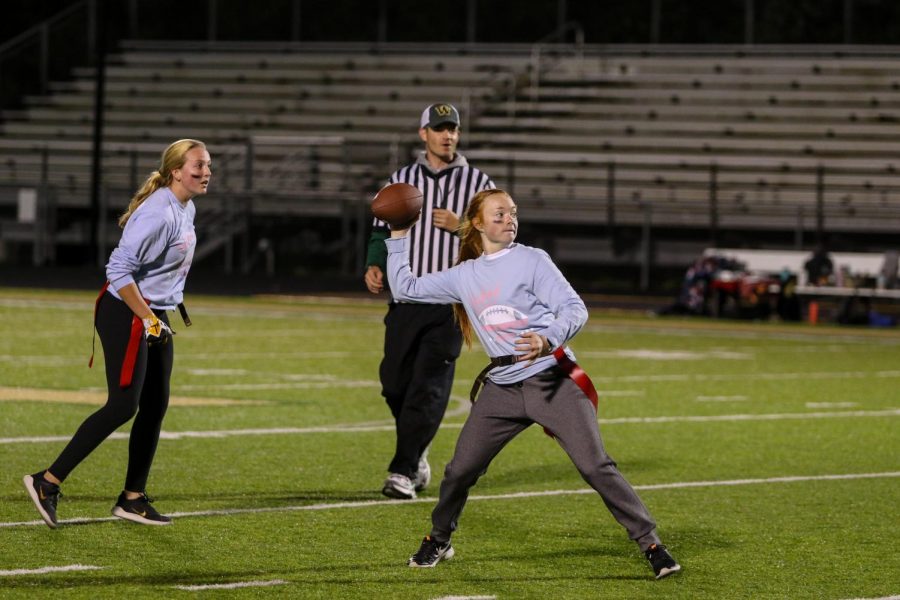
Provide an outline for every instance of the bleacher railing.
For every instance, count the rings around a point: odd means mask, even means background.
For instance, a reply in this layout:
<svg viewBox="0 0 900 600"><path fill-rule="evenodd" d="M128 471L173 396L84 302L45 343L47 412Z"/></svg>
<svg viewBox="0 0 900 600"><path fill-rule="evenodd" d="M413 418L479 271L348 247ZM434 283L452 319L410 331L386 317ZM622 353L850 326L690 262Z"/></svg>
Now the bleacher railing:
<svg viewBox="0 0 900 600"><path fill-rule="evenodd" d="M88 9L89 2L82 0L67 7L52 17L28 29L0 45L0 81L4 82L0 88L0 107L12 106L26 94L46 93L51 79L66 77L70 69L77 65L89 64L93 59L96 24L93 13Z"/></svg>
<svg viewBox="0 0 900 600"><path fill-rule="evenodd" d="M550 34L536 41L531 48L532 102L536 102L540 95L541 80L544 73L551 70L560 59L560 55L573 56L578 60L584 59L585 36L583 27L578 22L568 22ZM572 44L564 43L565 38L570 32L574 32L574 40Z"/></svg>
<svg viewBox="0 0 900 600"><path fill-rule="evenodd" d="M274 217L281 215L334 219L340 222L341 238L334 248L343 271L355 272L364 257L364 233L370 219L368 204L375 182L350 170L350 148L344 139L334 136L253 136L243 144L213 146L213 186L209 197L202 199L203 210L198 212L198 228L203 230L204 247L198 249L198 261L225 247L225 270L244 269L251 262L253 249L244 240L241 247L235 247L236 239L246 235L253 216ZM91 241L91 203L88 177L73 180L69 174L60 179L54 167L57 161L70 161L78 148L83 153L89 142L72 142L58 146L21 142L18 160L11 158L0 165L0 232L4 241L32 244L32 265L54 264L59 248L66 245L85 245ZM146 143L120 144L107 144L102 158L105 166L100 199L96 255L100 265L121 234L114 223L136 189L158 165L160 146ZM336 189L321 186L320 172L325 152L337 157L342 185Z"/></svg>

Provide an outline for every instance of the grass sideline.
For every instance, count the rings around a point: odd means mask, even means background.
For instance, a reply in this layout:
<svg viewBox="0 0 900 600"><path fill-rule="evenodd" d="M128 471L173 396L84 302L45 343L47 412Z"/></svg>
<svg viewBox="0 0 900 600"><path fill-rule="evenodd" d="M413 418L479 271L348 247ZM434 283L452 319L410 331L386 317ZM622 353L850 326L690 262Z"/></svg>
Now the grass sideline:
<svg viewBox="0 0 900 600"><path fill-rule="evenodd" d="M148 487L160 511L183 515L169 528L139 527L108 516L124 476L127 443L121 435L104 443L64 484L59 518L83 520L52 531L41 524L22 487L21 477L49 464L91 408L83 403L0 397L0 597L186 597L413 598L488 596L499 598L881 598L900 594L900 560L890 545L900 532L900 335L893 331L786 324L660 318L596 309L572 347L600 390L600 424L606 445L658 521L662 537L685 567L681 574L654 582L648 565L554 442L534 426L508 445L474 489L453 542L458 556L432 570L410 570L404 563L427 531L439 478L466 415L468 387L485 360L480 348L465 352L459 361L453 399L430 455L436 480L417 503L389 502L378 493L393 443L388 411L380 397L376 373L381 352L383 305L344 299L190 297L193 327L186 329L173 314L177 345L173 393L183 397L241 400L233 405L172 405ZM104 389L102 351L89 371L92 293L0 288L0 386L96 395Z"/></svg>

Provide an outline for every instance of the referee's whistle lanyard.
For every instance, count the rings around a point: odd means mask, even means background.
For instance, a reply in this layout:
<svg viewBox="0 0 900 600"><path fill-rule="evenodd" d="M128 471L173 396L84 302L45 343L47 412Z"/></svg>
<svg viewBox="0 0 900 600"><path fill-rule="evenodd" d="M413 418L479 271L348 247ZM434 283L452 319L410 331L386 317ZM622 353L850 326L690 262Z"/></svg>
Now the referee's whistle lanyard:
<svg viewBox="0 0 900 600"><path fill-rule="evenodd" d="M454 190L459 189L462 176L462 170L452 167L434 174L434 184L437 189L440 199L439 203L434 207L444 209L448 209L448 198ZM441 179L446 174L447 176L446 185L441 187ZM454 171L456 176L455 182L453 181ZM454 186L451 188L451 183Z"/></svg>
<svg viewBox="0 0 900 600"><path fill-rule="evenodd" d="M571 360L565 352L565 346L560 346L554 350L552 354L556 360L559 367L582 391L588 398L596 411L598 407L598 395L592 381L584 370L575 362ZM473 404L490 371L496 367L514 365L518 360L518 355L504 355L496 357L491 357L491 361L477 376L470 393L470 400ZM544 430L551 438L556 436L544 426Z"/></svg>

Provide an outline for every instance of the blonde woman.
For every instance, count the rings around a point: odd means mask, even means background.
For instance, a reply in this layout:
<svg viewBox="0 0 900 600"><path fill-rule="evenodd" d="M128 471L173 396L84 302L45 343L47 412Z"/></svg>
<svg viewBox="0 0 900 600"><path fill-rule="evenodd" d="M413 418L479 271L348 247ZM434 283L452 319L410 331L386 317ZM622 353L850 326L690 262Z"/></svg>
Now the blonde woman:
<svg viewBox="0 0 900 600"><path fill-rule="evenodd" d="M211 178L211 160L205 145L198 140L184 139L173 143L163 152L160 167L150 175L134 196L118 222L124 232L106 267L107 283L103 286L95 306L95 325L103 347L109 398L105 405L85 419L65 448L49 468L23 478L26 489L45 523L52 528L57 528L57 506L61 484L77 466L115 430L135 417L131 430L125 486L111 511L115 516L141 524L168 525L172 520L154 509L145 489L169 398L169 386L174 354L174 343L166 312L182 304L184 287L196 244L193 197L205 195Z"/></svg>
<svg viewBox="0 0 900 600"><path fill-rule="evenodd" d="M644 554L658 580L682 569L658 538L655 523L644 504L605 451L597 424L595 388L566 345L581 329L589 317L583 301L544 251L515 243L518 227L517 208L511 197L502 190L486 190L475 195L468 206L460 233L459 264L445 271L415 277L410 270L406 245L406 230L392 231L388 246L388 278L393 295L401 301L452 303L464 338L470 344L475 334L492 361L478 377L470 397L476 401L458 439L454 455L446 467L437 504L432 513L432 528L408 563L412 567L432 567L454 555L450 540L472 487L507 443L535 422L556 438L587 483L598 493L611 513Z"/></svg>

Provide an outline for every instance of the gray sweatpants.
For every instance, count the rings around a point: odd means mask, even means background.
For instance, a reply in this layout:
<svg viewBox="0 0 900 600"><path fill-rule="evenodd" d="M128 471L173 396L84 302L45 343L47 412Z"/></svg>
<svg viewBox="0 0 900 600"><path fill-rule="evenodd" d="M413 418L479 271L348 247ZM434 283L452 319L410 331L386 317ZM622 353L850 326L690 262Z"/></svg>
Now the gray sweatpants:
<svg viewBox="0 0 900 600"><path fill-rule="evenodd" d="M470 490L500 450L519 433L534 423L544 426L552 432L583 478L600 496L614 517L626 530L630 538L636 541L642 551L660 541L656 533L656 525L637 493L616 468L616 464L606 452L601 439L594 409L589 399L573 381L559 369L555 367L516 384L503 386L487 381L459 435L453 457L445 470L438 503L432 513L432 538L440 542L448 541L457 524Z"/></svg>

